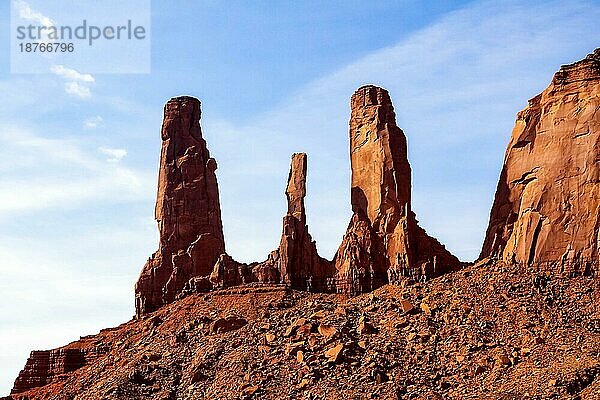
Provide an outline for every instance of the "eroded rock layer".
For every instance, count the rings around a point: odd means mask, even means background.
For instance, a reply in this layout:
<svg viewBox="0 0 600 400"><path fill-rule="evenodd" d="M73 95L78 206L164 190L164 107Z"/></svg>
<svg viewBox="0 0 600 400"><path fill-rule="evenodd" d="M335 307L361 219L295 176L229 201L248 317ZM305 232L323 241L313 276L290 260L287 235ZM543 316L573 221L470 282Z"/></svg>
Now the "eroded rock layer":
<svg viewBox="0 0 600 400"><path fill-rule="evenodd" d="M549 87L540 94L529 101L529 105L517 115L517 119L506 154L480 258L495 256L510 262L550 265L570 273L589 273L598 267L600 239L600 48L580 62L564 66L555 75Z"/></svg>
<svg viewBox="0 0 600 400"><path fill-rule="evenodd" d="M25 366L16 379L11 393L18 393L49 384L86 365L108 352L109 346L101 342L88 338L82 338L81 340L59 349L39 351L32 351L27 361Z"/></svg>
<svg viewBox="0 0 600 400"><path fill-rule="evenodd" d="M217 165L215 159L211 158L201 131L200 122L200 103L197 99L189 97L176 97L167 102L164 111L164 119L161 133L162 143L155 214L160 233L159 250L153 254L144 267L135 288L136 296L136 311L138 315L152 311L174 300L191 278L210 274L219 256L225 252L218 188L215 172Z"/></svg>
<svg viewBox="0 0 600 400"><path fill-rule="evenodd" d="M369 291L401 276L432 277L459 267L461 263L436 240L430 237L419 227L411 207L411 169L408 161L406 137L396 124L394 110L388 92L384 89L370 85L359 88L351 98L350 141L351 168L352 172L351 201L354 215L335 258L337 291L356 293Z"/></svg>

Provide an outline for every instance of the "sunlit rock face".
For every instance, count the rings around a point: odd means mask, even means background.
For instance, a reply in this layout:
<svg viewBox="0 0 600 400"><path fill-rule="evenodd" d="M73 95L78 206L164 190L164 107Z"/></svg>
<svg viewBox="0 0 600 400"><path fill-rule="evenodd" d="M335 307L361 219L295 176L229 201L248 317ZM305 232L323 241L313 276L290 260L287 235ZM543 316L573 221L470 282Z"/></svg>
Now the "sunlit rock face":
<svg viewBox="0 0 600 400"><path fill-rule="evenodd" d="M407 156L407 142L403 131L396 125L394 109L388 92L382 88L370 85L359 88L351 98L350 140L351 174L351 202L354 215L335 258L336 280L339 292L358 293L369 291L386 283L395 281L399 276L432 277L460 267L460 262L437 241L429 236L419 227L414 213L411 209L411 170Z"/></svg>
<svg viewBox="0 0 600 400"><path fill-rule="evenodd" d="M600 48L579 62L561 67L546 90L529 101L529 105L517 115L517 119L506 153L503 167L498 185L485 240L480 257L484 258L493 256L512 262L553 266L560 270L572 273L589 273L598 266L600 239Z"/></svg>

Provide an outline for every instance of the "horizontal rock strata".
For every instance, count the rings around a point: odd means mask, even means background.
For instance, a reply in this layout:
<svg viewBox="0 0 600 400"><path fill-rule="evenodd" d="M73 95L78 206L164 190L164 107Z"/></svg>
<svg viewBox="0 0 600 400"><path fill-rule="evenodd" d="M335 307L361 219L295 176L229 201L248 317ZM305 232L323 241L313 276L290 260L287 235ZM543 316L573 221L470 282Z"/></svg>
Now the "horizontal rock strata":
<svg viewBox="0 0 600 400"><path fill-rule="evenodd" d="M32 351L27 361L25 366L16 379L11 393L18 393L51 383L65 375L82 367L108 352L109 347L103 344L98 344L84 338L80 341L60 349L39 351Z"/></svg>

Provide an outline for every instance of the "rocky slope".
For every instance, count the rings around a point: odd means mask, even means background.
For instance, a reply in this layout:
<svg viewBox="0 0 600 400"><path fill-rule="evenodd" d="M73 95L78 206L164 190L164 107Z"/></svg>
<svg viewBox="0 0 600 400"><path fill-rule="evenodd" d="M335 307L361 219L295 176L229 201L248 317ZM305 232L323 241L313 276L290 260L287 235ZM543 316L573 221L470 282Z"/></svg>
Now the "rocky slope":
<svg viewBox="0 0 600 400"><path fill-rule="evenodd" d="M225 253L215 170L199 127L200 102L190 97L172 98L165 107L156 213L160 234L160 247L144 267L136 287L136 319L52 351L34 351L15 383L11 399L134 399L259 398L508 399L600 399L600 280L596 277L599 263L600 173L600 49L580 62L562 67L548 87L517 118L501 175L479 263L465 266L420 227L411 208L411 183L405 135L397 125L388 92L372 85L359 88L351 98L350 138L352 219L333 261L320 258L308 229L304 205L307 181L307 155L293 154L286 192L288 204L279 245L264 261L243 265Z"/></svg>
<svg viewBox="0 0 600 400"><path fill-rule="evenodd" d="M387 285L371 293L347 299L335 294L313 294L272 286L236 288L189 296L143 317L85 340L108 349L103 355L76 371L56 376L53 383L27 392L13 395L13 399L272 399L291 398L314 399L524 399L600 399L600 280L590 277L560 277L501 263L474 266L422 283L401 277L399 285Z"/></svg>

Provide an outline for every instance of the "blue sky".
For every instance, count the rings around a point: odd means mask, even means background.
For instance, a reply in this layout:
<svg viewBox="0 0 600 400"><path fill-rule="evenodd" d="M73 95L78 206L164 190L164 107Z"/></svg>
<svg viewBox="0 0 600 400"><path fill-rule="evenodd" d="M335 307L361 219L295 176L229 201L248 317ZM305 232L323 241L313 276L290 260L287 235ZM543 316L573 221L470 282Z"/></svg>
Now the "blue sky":
<svg viewBox="0 0 600 400"><path fill-rule="evenodd" d="M153 217L162 107L167 98L184 94L196 96L203 102L202 130L217 163L227 251L241 261L261 260L277 245L285 206L284 190L291 152L308 152L309 172L307 205L309 226L323 256L332 257L350 218L347 124L350 94L362 84L373 83L389 88L399 123L407 135L413 175L413 207L423 227L463 260L474 260L480 248L502 160L516 113L535 95L546 87L560 65L578 60L600 45L600 3L591 1L522 3L515 1L428 2L396 1L221 2L215 1L154 1L152 9L152 73L146 75L70 74L60 71L43 75L11 75L6 57L0 63L0 232L0 304L6 305L0 315L0 394L7 393L30 350L57 347L86 334L126 321L133 313L133 285L144 262L157 246L157 230ZM8 1L0 5L0 52L8 55ZM52 9L39 11L51 16Z"/></svg>

